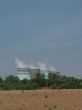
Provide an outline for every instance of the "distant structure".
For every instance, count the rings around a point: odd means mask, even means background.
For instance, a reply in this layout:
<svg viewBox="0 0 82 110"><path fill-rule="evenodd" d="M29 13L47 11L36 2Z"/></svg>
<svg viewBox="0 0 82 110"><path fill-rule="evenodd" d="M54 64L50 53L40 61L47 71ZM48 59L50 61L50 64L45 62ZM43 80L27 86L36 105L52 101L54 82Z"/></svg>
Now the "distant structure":
<svg viewBox="0 0 82 110"><path fill-rule="evenodd" d="M17 72L16 76L21 80L26 79L31 80L29 79L34 79L35 78L37 73L40 73L40 69L35 69L23 68L17 68Z"/></svg>
<svg viewBox="0 0 82 110"><path fill-rule="evenodd" d="M17 68L17 72L16 76L21 80L25 79L29 79L28 80L36 78L36 74L39 73L40 74L44 74L46 80L47 78L48 80L48 74L50 73L55 74L59 74L60 72L53 71L43 70L37 69L23 68Z"/></svg>
<svg viewBox="0 0 82 110"><path fill-rule="evenodd" d="M40 74L44 74L46 80L47 78L48 80L48 74L50 73L54 74L58 74L61 72L57 72L57 70L52 67L51 67L44 63L40 62L38 62L38 66L36 67L35 65L31 64L32 65L27 65L23 62L17 58L15 61L17 69L17 71L16 76L21 80L26 79L30 80L31 79L35 79L36 78L36 74L39 73Z"/></svg>

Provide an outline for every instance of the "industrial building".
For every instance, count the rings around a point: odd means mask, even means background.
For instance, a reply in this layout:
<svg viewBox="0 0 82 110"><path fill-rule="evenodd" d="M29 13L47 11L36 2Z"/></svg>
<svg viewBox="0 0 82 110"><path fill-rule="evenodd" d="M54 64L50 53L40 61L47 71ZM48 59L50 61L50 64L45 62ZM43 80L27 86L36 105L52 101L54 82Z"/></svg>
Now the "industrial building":
<svg viewBox="0 0 82 110"><path fill-rule="evenodd" d="M25 79L29 79L28 80L36 78L36 75L37 73L44 74L46 80L47 78L48 80L48 74L51 73L56 74L54 73L59 74L59 72L54 72L46 70L35 69L25 68L17 68L17 72L16 76L21 80Z"/></svg>
<svg viewBox="0 0 82 110"><path fill-rule="evenodd" d="M37 73L40 73L40 69L35 69L23 68L17 68L17 72L16 76L21 80L26 79L31 80L29 79L34 79L35 78Z"/></svg>
<svg viewBox="0 0 82 110"><path fill-rule="evenodd" d="M16 76L21 80L26 79L30 80L31 79L35 79L36 77L36 75L37 73L44 74L46 80L47 78L48 80L48 74L50 73L55 74L59 74L59 72L51 66L48 66L48 65L44 63L38 62L37 66L33 65L34 64L28 65L27 65L23 62L18 59L17 58L15 62L16 62L17 71Z"/></svg>

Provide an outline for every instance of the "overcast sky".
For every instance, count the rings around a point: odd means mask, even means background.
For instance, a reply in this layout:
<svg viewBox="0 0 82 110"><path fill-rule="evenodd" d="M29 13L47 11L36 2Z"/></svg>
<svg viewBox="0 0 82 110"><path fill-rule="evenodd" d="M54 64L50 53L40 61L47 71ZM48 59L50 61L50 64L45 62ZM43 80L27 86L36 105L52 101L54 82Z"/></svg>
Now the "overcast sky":
<svg viewBox="0 0 82 110"><path fill-rule="evenodd" d="M71 76L76 76L82 78L82 0L0 0L0 75L2 76L11 74L15 74L16 70L15 61L16 58L18 58L25 62L26 64L30 63L45 62L55 67L63 74Z"/></svg>

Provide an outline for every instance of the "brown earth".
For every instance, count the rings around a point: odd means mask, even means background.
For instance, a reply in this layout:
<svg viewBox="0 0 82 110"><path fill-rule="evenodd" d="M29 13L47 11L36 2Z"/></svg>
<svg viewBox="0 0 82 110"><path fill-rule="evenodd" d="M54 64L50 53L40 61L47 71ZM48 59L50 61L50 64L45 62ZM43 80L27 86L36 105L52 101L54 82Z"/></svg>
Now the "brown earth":
<svg viewBox="0 0 82 110"><path fill-rule="evenodd" d="M35 90L33 91L0 91L0 110L82 110L82 90Z"/></svg>

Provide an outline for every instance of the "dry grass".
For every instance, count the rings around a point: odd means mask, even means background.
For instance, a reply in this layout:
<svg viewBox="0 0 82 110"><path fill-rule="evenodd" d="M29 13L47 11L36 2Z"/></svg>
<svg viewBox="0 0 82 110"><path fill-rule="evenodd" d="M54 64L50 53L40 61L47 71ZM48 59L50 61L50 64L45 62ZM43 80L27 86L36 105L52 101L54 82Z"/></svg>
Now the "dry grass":
<svg viewBox="0 0 82 110"><path fill-rule="evenodd" d="M82 110L82 90L60 90L62 91L54 90L38 90L34 91L0 91L0 110Z"/></svg>

